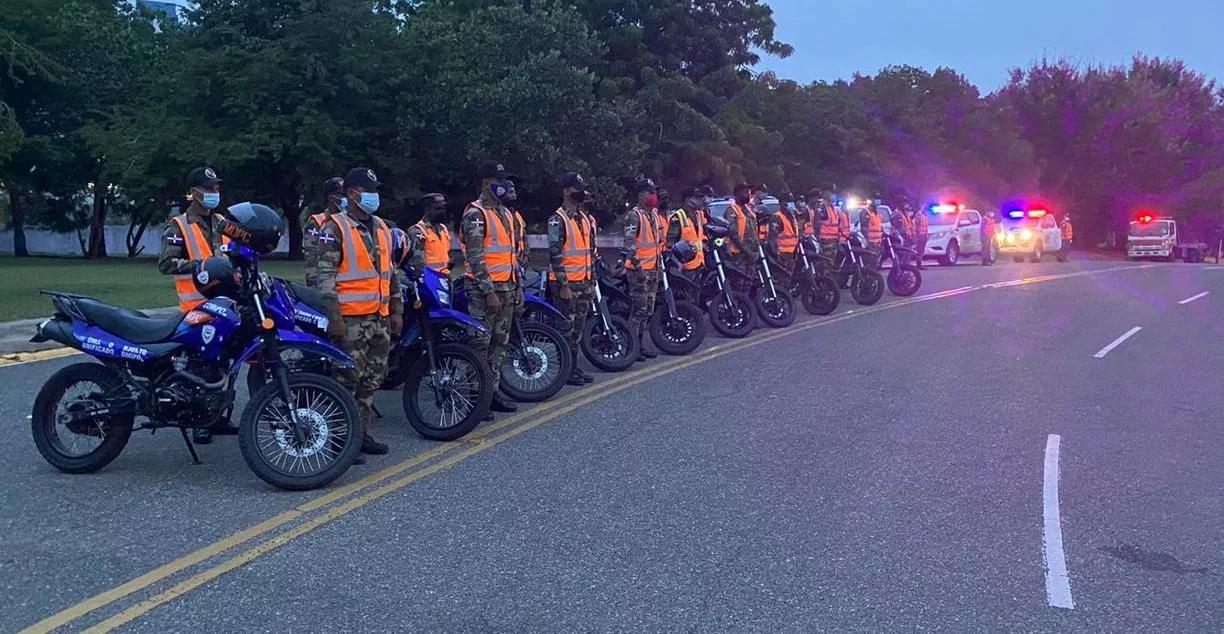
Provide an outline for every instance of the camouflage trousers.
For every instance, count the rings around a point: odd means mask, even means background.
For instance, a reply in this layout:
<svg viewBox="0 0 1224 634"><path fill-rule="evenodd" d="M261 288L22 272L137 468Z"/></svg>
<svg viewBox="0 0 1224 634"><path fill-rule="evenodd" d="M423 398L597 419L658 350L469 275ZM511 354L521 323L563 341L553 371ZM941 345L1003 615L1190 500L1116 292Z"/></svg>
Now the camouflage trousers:
<svg viewBox="0 0 1224 634"><path fill-rule="evenodd" d="M335 343L354 360L354 367L340 370L337 374L339 382L352 392L359 408L363 433L367 432L373 417L374 396L387 376L391 340L388 319L376 314L367 316L344 317L347 333L343 340Z"/></svg>
<svg viewBox="0 0 1224 634"><path fill-rule="evenodd" d="M489 310L486 295L478 291L470 294L468 311L470 316L485 327L485 331L476 333L471 345L477 353L485 356L491 370L492 387L495 393L500 388L500 369L507 354L513 321L523 303L523 293L521 289L494 291L501 301L501 308L496 311Z"/></svg>
<svg viewBox="0 0 1224 634"><path fill-rule="evenodd" d="M570 282L568 285L573 295L572 299L566 300L560 298L560 285L555 282L550 282L550 297L559 310L566 315L567 321L563 330L571 346L571 353L576 357L579 350L579 341L585 329L585 325L590 308L590 304L594 297L594 286L589 283Z"/></svg>
<svg viewBox="0 0 1224 634"><path fill-rule="evenodd" d="M626 270L627 276L627 291L632 303L632 312L630 317L631 327L640 338L644 331L644 327L654 310L660 279L658 270L647 271L636 269Z"/></svg>
<svg viewBox="0 0 1224 634"><path fill-rule="evenodd" d="M779 253L776 258L772 258L769 263L771 272L775 282L787 288L795 270L797 259L797 253Z"/></svg>
<svg viewBox="0 0 1224 634"><path fill-rule="evenodd" d="M821 253L824 257L831 258L835 264L840 260L841 244L839 240L834 240L826 239L824 240L819 240L819 244Z"/></svg>

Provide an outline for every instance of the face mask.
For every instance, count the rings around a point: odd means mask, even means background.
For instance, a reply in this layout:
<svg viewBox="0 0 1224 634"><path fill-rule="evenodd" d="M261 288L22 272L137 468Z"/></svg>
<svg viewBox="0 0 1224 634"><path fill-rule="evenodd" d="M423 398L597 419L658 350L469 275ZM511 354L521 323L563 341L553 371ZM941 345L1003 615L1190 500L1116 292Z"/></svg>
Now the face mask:
<svg viewBox="0 0 1224 634"><path fill-rule="evenodd" d="M210 210L219 206L221 198L219 193L203 193L200 198L200 202L203 207Z"/></svg>
<svg viewBox="0 0 1224 634"><path fill-rule="evenodd" d="M348 204L349 202L347 198L341 198L338 204L338 208L342 211L346 211L348 208Z"/></svg>
<svg viewBox="0 0 1224 634"><path fill-rule="evenodd" d="M362 192L359 204L361 209L368 214L374 214L378 209L380 205L380 195L376 192Z"/></svg>
<svg viewBox="0 0 1224 634"><path fill-rule="evenodd" d="M570 196L571 200L577 203L581 203L586 201L586 191L577 191L575 192L571 192Z"/></svg>
<svg viewBox="0 0 1224 634"><path fill-rule="evenodd" d="M489 185L490 194L496 199L500 201L506 199L511 189L507 184L503 183L494 182Z"/></svg>
<svg viewBox="0 0 1224 634"><path fill-rule="evenodd" d="M428 215L431 221L435 223L441 223L445 221L447 217L447 209L443 207L444 208L437 208L431 209Z"/></svg>
<svg viewBox="0 0 1224 634"><path fill-rule="evenodd" d="M647 195L646 204L647 206L653 208L658 206L658 198L657 194L652 194Z"/></svg>
<svg viewBox="0 0 1224 634"><path fill-rule="evenodd" d="M743 205L747 204L749 201L749 195L746 193L740 193L735 195L735 200L738 204Z"/></svg>

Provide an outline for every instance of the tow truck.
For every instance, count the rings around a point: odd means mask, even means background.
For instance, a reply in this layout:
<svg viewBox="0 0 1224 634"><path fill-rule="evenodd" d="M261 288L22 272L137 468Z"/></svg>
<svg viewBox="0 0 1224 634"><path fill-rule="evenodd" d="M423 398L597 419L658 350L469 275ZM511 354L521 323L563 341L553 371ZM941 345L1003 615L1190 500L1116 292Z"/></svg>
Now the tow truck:
<svg viewBox="0 0 1224 634"><path fill-rule="evenodd" d="M1203 262L1208 251L1208 244L1200 242L1183 242L1176 219L1164 217L1156 217L1152 212L1141 212L1129 224L1127 239L1127 256L1133 260L1145 258L1156 258L1171 262L1180 257L1184 262L1191 263Z"/></svg>

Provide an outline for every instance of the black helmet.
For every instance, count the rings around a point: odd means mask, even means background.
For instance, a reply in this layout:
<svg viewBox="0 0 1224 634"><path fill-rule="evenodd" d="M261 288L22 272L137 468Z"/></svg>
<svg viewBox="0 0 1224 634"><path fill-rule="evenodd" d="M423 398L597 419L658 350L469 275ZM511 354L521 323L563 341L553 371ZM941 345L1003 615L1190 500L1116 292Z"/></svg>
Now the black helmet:
<svg viewBox="0 0 1224 634"><path fill-rule="evenodd" d="M247 247L261 255L265 255L277 249L283 230L283 222L279 214L268 206L256 203L242 202L229 207L220 224L222 235L229 237L232 241Z"/></svg>
<svg viewBox="0 0 1224 634"><path fill-rule="evenodd" d="M240 275L228 258L221 256L213 256L194 263L193 280L196 289L204 298L209 299L224 296L232 298L236 297L240 288Z"/></svg>
<svg viewBox="0 0 1224 634"><path fill-rule="evenodd" d="M668 253L672 254L682 264L690 262L697 256L697 252L696 247L686 240L680 240L669 249Z"/></svg>

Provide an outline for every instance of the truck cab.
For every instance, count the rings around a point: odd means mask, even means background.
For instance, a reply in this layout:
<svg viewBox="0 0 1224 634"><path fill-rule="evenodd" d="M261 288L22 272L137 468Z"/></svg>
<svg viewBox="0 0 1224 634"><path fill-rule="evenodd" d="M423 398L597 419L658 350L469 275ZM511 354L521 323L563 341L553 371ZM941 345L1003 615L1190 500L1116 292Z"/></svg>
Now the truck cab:
<svg viewBox="0 0 1224 634"><path fill-rule="evenodd" d="M1144 211L1129 223L1127 238L1127 256L1134 260L1145 258L1156 258L1171 262L1180 257L1187 263L1200 263L1204 261L1208 248L1207 244L1190 240L1183 235L1176 220L1157 217Z"/></svg>

